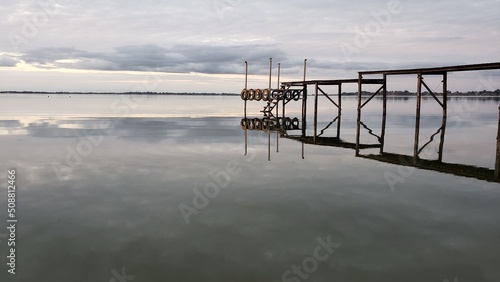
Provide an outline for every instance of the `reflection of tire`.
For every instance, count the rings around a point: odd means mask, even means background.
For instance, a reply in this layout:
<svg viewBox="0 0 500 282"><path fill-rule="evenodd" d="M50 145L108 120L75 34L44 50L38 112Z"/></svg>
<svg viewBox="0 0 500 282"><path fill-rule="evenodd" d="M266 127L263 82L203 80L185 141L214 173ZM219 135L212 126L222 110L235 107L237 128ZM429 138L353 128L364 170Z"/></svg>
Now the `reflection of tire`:
<svg viewBox="0 0 500 282"><path fill-rule="evenodd" d="M294 101L298 101L300 98L300 91L296 90L294 91L293 92L293 99Z"/></svg>
<svg viewBox="0 0 500 282"><path fill-rule="evenodd" d="M255 119L254 120L254 129L259 131L262 130L262 120L261 120L257 118Z"/></svg>
<svg viewBox="0 0 500 282"><path fill-rule="evenodd" d="M292 123L293 129L299 129L299 119L297 118L293 118Z"/></svg>
<svg viewBox="0 0 500 282"><path fill-rule="evenodd" d="M271 100L270 93L269 89L264 89L262 92L262 100L265 101L269 101Z"/></svg>
<svg viewBox="0 0 500 282"><path fill-rule="evenodd" d="M281 128L283 124L283 119L282 117L278 117L277 122L276 124L277 128Z"/></svg>
<svg viewBox="0 0 500 282"><path fill-rule="evenodd" d="M290 118L285 118L284 121L284 126L287 130L291 129L292 122Z"/></svg>
<svg viewBox="0 0 500 282"><path fill-rule="evenodd" d="M254 130L255 128L254 120L250 119L248 120L247 121L247 129L250 130Z"/></svg>
<svg viewBox="0 0 500 282"><path fill-rule="evenodd" d="M242 100L247 100L248 98L247 94L247 90L245 89L244 88L241 92L240 96Z"/></svg>
<svg viewBox="0 0 500 282"><path fill-rule="evenodd" d="M252 89L251 89L247 91L247 97L248 97L247 99L251 101L253 101L255 98L255 91Z"/></svg>
<svg viewBox="0 0 500 282"><path fill-rule="evenodd" d="M272 90L271 95L271 99L274 100L278 100L278 95L279 91L277 90Z"/></svg>
<svg viewBox="0 0 500 282"><path fill-rule="evenodd" d="M261 101L262 99L262 91L260 89L256 89L254 92L254 99L257 101Z"/></svg>
<svg viewBox="0 0 500 282"><path fill-rule="evenodd" d="M263 120L262 123L262 130L265 131L269 130L270 126L270 120Z"/></svg>
<svg viewBox="0 0 500 282"><path fill-rule="evenodd" d="M242 129L244 130L248 129L248 120L246 119L242 119L240 123Z"/></svg>

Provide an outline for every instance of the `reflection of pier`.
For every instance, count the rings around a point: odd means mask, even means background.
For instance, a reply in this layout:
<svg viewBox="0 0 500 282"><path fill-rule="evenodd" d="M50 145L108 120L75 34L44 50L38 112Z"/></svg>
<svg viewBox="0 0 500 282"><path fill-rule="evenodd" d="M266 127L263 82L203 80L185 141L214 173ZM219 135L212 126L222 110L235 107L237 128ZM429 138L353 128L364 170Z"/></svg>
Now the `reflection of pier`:
<svg viewBox="0 0 500 282"><path fill-rule="evenodd" d="M271 82L272 60L270 60L269 88L262 90L247 89L247 83L245 78L245 87L242 92L241 98L245 101L245 120L246 118L247 101L257 101L264 100L267 104L262 112L264 116L262 122L268 125L261 128L267 132L276 131L278 136L302 142L304 156L304 144L336 147L356 150L355 156L359 157L394 164L447 173L490 181L500 182L500 116L497 143L496 162L495 169L481 168L465 164L455 164L443 162L443 152L445 140L447 117L448 72L455 72L500 69L500 63L483 64L433 68L398 70L369 71L359 72L358 79L330 80L306 80L306 61L304 61L304 77L302 81L296 81L279 83L279 68L278 72L278 89L271 89ZM393 75L417 75L417 80L415 137L413 155L404 155L386 152L384 147L385 141L387 114L387 77ZM358 88L357 124L356 131L356 142L347 142L341 139L342 101L342 88L344 84L357 84ZM420 130L421 103L424 88L430 94L442 109L442 121L441 126L430 138L425 144L421 145ZM380 136L373 132L362 120L362 109L378 95L382 96L382 122ZM319 97L324 97L337 109L337 116L323 129L318 129L318 105ZM294 101L302 101L302 116L300 120L301 126L289 127L280 125L280 120L286 119L286 108L287 104ZM312 136L307 136L307 110L308 86L314 86L314 111L313 132ZM430 160L421 158L423 152L428 149L436 138L439 138L438 156L437 160ZM429 76L440 76L442 80L442 92L432 90L423 78ZM375 144L364 144L360 142L360 136L365 132L375 137L379 141ZM380 87L366 99L363 94L363 85L379 85ZM324 132L335 124L338 129L335 137L323 137ZM324 86L336 86L336 93L328 93L324 91ZM379 154L362 154L364 149L379 149ZM287 130L301 130L301 135L289 135ZM378 76L383 77L375 79L366 79L365 76ZM266 91L266 96L255 93ZM270 146L269 144L268 155L270 160ZM281 104L281 117L278 109ZM245 138L247 129L242 127L245 131Z"/></svg>

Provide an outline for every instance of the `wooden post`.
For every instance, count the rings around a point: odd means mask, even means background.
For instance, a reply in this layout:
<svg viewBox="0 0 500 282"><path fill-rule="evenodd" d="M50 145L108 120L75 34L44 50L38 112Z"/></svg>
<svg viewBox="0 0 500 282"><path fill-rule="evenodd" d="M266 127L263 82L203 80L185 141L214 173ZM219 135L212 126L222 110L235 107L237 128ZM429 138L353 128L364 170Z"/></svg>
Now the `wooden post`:
<svg viewBox="0 0 500 282"><path fill-rule="evenodd" d="M361 101L362 85L362 81L363 77L362 74L359 74L358 81L358 98L357 117L357 121L356 140L356 156L359 156L360 154L360 133L361 113Z"/></svg>
<svg viewBox="0 0 500 282"><path fill-rule="evenodd" d="M500 106L499 108L499 118L497 136L497 144L496 157L495 172L495 176L496 178L500 178Z"/></svg>
<svg viewBox="0 0 500 282"><path fill-rule="evenodd" d="M313 142L316 144L318 119L318 90L319 86L317 82L315 84L315 92L314 111L314 131Z"/></svg>
<svg viewBox="0 0 500 282"><path fill-rule="evenodd" d="M277 86L276 90L277 90L281 89L280 84L281 67L281 65L282 64L278 63L278 69L277 82ZM276 118L280 117L279 116L279 96L277 96L276 99Z"/></svg>
<svg viewBox="0 0 500 282"><path fill-rule="evenodd" d="M443 114L441 132L440 142L438 155L438 159L441 163L442 162L443 156L444 145L446 129L447 121L447 72L443 73L443 102L442 100L443 108Z"/></svg>
<svg viewBox="0 0 500 282"><path fill-rule="evenodd" d="M306 135L307 114L307 85L305 84L303 85L303 89L302 110L302 123L303 121L302 130L302 136L305 137Z"/></svg>
<svg viewBox="0 0 500 282"><path fill-rule="evenodd" d="M281 88L280 85L281 66L281 65L282 64L278 63L278 69L277 84L277 88L275 88L279 90ZM279 153L279 129L277 128L278 129L276 132L276 152ZM276 103L276 120L278 123L279 111L279 100L277 100Z"/></svg>
<svg viewBox="0 0 500 282"><path fill-rule="evenodd" d="M422 73L418 73L417 94L416 115L415 135L414 152L414 157L413 161L415 165L418 161L419 155L418 150L419 152L419 144L420 126L421 106L422 84L422 80L423 78Z"/></svg>
<svg viewBox="0 0 500 282"><path fill-rule="evenodd" d="M302 141L302 159L305 159L305 141Z"/></svg>
<svg viewBox="0 0 500 282"><path fill-rule="evenodd" d="M386 127L387 113L387 76L385 73L383 76L383 113L382 124L381 141L380 154L383 154L384 152L385 136Z"/></svg>
<svg viewBox="0 0 500 282"><path fill-rule="evenodd" d="M341 123L342 107L342 84L341 82L338 86L338 114L337 131L337 138L341 139L340 138Z"/></svg>
<svg viewBox="0 0 500 282"><path fill-rule="evenodd" d="M286 90L283 90L282 101L283 105L282 103L282 117L284 120L286 113L286 103L285 94Z"/></svg>

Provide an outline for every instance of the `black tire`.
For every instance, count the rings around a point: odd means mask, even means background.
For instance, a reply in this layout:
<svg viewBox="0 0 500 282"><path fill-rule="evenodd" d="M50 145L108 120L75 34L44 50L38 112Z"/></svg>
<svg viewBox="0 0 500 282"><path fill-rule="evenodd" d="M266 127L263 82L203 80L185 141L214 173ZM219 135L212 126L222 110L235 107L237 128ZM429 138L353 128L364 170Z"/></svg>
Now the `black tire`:
<svg viewBox="0 0 500 282"><path fill-rule="evenodd" d="M269 89L264 89L262 92L263 97L262 98L263 101L271 101L270 93Z"/></svg>
<svg viewBox="0 0 500 282"><path fill-rule="evenodd" d="M259 131L262 130L262 120L256 118L255 120L254 118L254 129Z"/></svg>
<svg viewBox="0 0 500 282"><path fill-rule="evenodd" d="M243 89L240 94L241 99L246 101L248 99L247 90L245 89Z"/></svg>

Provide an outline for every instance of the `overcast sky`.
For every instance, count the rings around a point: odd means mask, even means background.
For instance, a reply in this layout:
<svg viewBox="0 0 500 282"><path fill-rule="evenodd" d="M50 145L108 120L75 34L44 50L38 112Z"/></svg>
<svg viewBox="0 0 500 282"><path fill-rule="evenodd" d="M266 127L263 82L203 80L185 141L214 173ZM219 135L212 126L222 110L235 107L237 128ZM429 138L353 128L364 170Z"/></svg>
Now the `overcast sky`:
<svg viewBox="0 0 500 282"><path fill-rule="evenodd" d="M1 0L0 35L0 90L93 91L130 91L139 90L185 92L239 92L243 86L244 60L250 63L250 87L266 87L269 57L282 64L282 80L296 80L301 78L303 59L308 58L308 79L324 79L356 78L357 71L383 69L438 66L495 62L500 61L500 0L444 0L440 1L422 0L358 0L348 1L326 0L307 1L291 0L284 1L200 0L141 0L101 1L51 0L17 1ZM465 77L455 76L460 82L450 82L451 87L475 89L482 79L476 73ZM489 72L481 75L494 76L488 88L499 88L498 72Z"/></svg>

